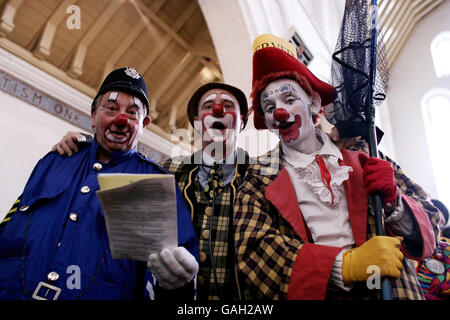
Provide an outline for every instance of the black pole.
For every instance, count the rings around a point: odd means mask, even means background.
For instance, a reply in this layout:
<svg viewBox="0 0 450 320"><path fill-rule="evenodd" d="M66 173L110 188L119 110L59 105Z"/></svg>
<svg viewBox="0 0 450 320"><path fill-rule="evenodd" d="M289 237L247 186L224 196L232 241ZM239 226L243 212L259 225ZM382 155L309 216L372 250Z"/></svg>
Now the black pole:
<svg viewBox="0 0 450 320"><path fill-rule="evenodd" d="M371 65L369 77L369 92L366 103L366 119L368 126L368 135L369 155L372 157L378 157L377 142L375 123L375 109L373 105L374 90L375 84L376 71L377 41L377 0L372 0L372 25L371 40L370 65ZM375 212L376 234L379 236L386 236L385 232L382 213L382 202L380 194L376 194L371 197L372 204L374 208ZM392 300L392 289L390 280L384 277L381 284L381 294L383 300Z"/></svg>

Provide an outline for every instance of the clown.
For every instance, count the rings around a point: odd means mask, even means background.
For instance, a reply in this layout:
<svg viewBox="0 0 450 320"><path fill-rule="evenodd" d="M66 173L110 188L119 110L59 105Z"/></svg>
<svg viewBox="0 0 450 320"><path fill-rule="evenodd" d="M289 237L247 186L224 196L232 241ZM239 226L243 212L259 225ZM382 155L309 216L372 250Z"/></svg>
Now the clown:
<svg viewBox="0 0 450 320"><path fill-rule="evenodd" d="M240 90L229 85L218 83L208 83L197 90L191 98L188 104L188 116L192 125L201 138L203 151L202 156L205 163L210 164L217 162L222 162L231 155L233 156L235 152L237 144L237 138L240 131L245 126L246 120L247 105L245 96Z"/></svg>
<svg viewBox="0 0 450 320"><path fill-rule="evenodd" d="M248 166L249 160L248 154L243 150L237 147L237 139L240 132L246 125L246 115L248 110L247 101L244 93L239 89L228 84L220 83L207 83L196 90L188 102L187 113L191 124L201 138L203 148L189 157L173 158L162 163L163 167L174 174L183 193L190 209L195 229L199 239L200 259L200 266L198 275L197 294L199 300L234 300L243 298L236 272L236 267L233 242L234 236L232 227L233 219L233 207L237 192Z"/></svg>
<svg viewBox="0 0 450 320"><path fill-rule="evenodd" d="M188 210L179 189L176 189L179 246L175 248L166 248L149 256L148 263L125 259L113 259L111 255L103 211L95 192L98 188L98 173L125 173L166 174L165 170L148 158L137 152L135 148L144 127L150 123L147 89L144 79L135 69L128 67L112 71L105 79L92 103L91 112L91 123L96 135L90 144L85 144L71 157L61 156L57 153L49 153L37 163L21 195L0 225L0 299L73 300L77 299L96 300L140 299L164 296L164 289L171 292L171 297L194 298L194 281L198 268L198 244ZM66 270L78 266L78 284L70 286L72 274Z"/></svg>
<svg viewBox="0 0 450 320"><path fill-rule="evenodd" d="M269 163L250 167L238 194L235 209L235 241L239 270L254 298L293 299L359 298L363 297L376 298L380 290L370 290L367 281L371 274L367 269L376 266L380 276L392 279L395 299L422 299L423 295L406 255L426 257L432 254L436 243L438 211L429 203L423 190L404 176L399 167L385 160L369 157L366 153L339 149L324 132L315 127L324 106L334 100L334 88L318 79L298 60L281 49L273 47L266 47L255 52L253 58L252 111L254 115L254 124L257 129L269 129L280 137L280 145L264 157ZM368 205L368 194L381 193L384 206L386 229L391 236L374 236L374 220L372 210Z"/></svg>
<svg viewBox="0 0 450 320"><path fill-rule="evenodd" d="M146 115L142 114L145 108L140 99L126 92L112 91L108 91L96 98L93 108L91 119L91 125L95 132L97 141L101 147L98 152L99 160L108 161L111 155L114 150L127 151L135 147L144 127L150 123L150 118Z"/></svg>

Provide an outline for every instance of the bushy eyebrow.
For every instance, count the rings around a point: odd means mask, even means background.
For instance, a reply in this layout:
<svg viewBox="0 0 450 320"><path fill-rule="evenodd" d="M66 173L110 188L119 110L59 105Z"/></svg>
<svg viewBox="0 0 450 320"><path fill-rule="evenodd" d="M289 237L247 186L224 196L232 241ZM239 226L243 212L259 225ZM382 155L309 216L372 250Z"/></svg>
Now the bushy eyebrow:
<svg viewBox="0 0 450 320"><path fill-rule="evenodd" d="M117 100L119 93L117 92L110 92L110 93L107 100L108 102L111 101L115 102Z"/></svg>
<svg viewBox="0 0 450 320"><path fill-rule="evenodd" d="M271 94L272 96L274 92L271 90L269 90L267 91L262 94L262 98L263 100L268 99Z"/></svg>
<svg viewBox="0 0 450 320"><path fill-rule="evenodd" d="M297 91L291 84L286 83L281 85L278 89L272 90L268 90L262 93L261 99L261 103L264 104L268 104L270 101L270 96L277 92L279 92L283 94L287 94L287 96L290 96L303 102L304 104L304 102L300 95L299 95Z"/></svg>
<svg viewBox="0 0 450 320"><path fill-rule="evenodd" d="M277 92L288 92L293 93L291 92L297 93L297 92L294 87L290 84L282 84L278 89L272 90L268 90L264 92L263 91L262 98L265 99L269 98L270 95L272 95Z"/></svg>
<svg viewBox="0 0 450 320"><path fill-rule="evenodd" d="M214 93L210 94L210 95L206 97L204 101L202 101L202 105L203 104L207 102L211 101L215 99L217 95L216 93Z"/></svg>
<svg viewBox="0 0 450 320"><path fill-rule="evenodd" d="M144 109L144 108L143 104L139 98L135 97L134 98L134 104L129 106L136 106L140 111L141 107L143 111Z"/></svg>
<svg viewBox="0 0 450 320"><path fill-rule="evenodd" d="M227 94L223 93L219 96L221 96L221 98L227 101L234 103L234 101L232 97Z"/></svg>
<svg viewBox="0 0 450 320"><path fill-rule="evenodd" d="M140 99L134 96L133 97L133 103L127 106L127 108L134 107L135 107L139 110L142 109L143 111L145 107ZM111 92L108 96L106 103L107 102L111 102L116 103L118 97L120 93L118 92Z"/></svg>
<svg viewBox="0 0 450 320"><path fill-rule="evenodd" d="M282 86L277 90L275 91L283 92L287 91L291 91L290 88L292 86L288 85L284 85Z"/></svg>

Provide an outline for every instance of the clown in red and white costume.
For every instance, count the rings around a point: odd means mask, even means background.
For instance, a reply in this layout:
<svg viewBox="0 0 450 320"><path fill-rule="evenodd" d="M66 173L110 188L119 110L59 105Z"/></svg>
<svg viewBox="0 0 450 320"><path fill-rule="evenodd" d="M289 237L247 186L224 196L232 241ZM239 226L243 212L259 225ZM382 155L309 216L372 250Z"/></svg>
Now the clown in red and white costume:
<svg viewBox="0 0 450 320"><path fill-rule="evenodd" d="M362 151L340 150L325 133L315 127L323 107L334 100L334 88L315 77L300 61L278 48L268 47L255 52L253 59L253 83L252 98L255 128L268 129L279 135L280 145L263 158L262 164L250 167L238 194L235 209L235 239L239 274L244 277L252 298L291 299L361 298L377 298L380 290L370 290L367 280L373 272L366 272L376 265L382 277L392 278L394 299L424 299L407 256L430 256L435 248L437 233L438 210L427 200L427 194L403 174L400 168L388 159L371 158ZM368 204L368 195L375 192L381 193L386 217L385 224L389 236L383 237L375 236L373 211Z"/></svg>

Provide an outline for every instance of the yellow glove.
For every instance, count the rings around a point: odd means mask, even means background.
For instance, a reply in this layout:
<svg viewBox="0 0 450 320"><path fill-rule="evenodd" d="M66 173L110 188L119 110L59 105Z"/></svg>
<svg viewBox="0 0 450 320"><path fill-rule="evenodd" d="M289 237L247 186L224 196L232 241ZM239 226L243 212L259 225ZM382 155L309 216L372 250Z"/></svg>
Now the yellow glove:
<svg viewBox="0 0 450 320"><path fill-rule="evenodd" d="M343 254L342 274L344 283L347 284L351 282L366 281L371 274L367 272L367 268L372 265L380 267L381 277L386 277L399 278L401 273L402 267L403 254L400 250L401 244L401 240L397 238L385 236L375 236L363 244L359 247L351 249Z"/></svg>

